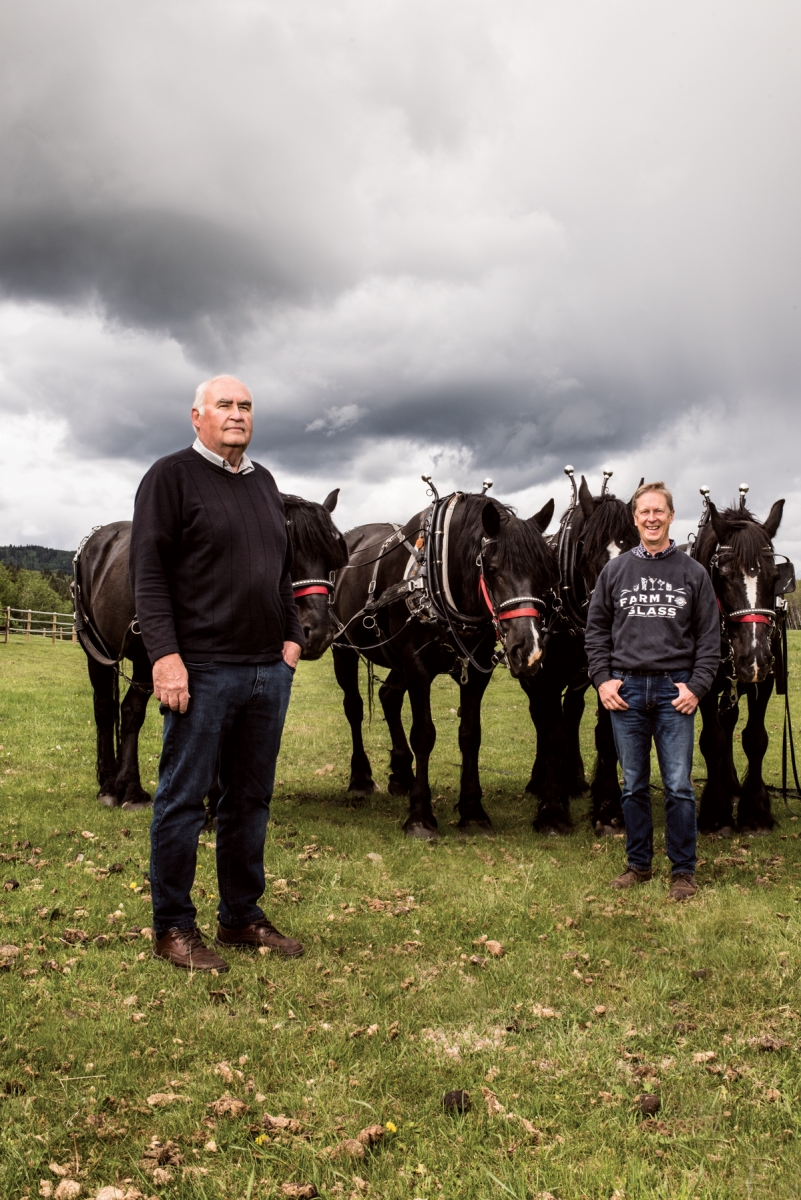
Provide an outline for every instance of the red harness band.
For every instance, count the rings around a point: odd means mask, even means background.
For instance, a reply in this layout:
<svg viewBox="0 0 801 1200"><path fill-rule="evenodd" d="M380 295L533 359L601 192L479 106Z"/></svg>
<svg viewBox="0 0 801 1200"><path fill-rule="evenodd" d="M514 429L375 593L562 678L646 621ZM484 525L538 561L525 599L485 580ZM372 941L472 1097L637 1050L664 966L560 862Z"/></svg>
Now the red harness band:
<svg viewBox="0 0 801 1200"><path fill-rule="evenodd" d="M312 594L327 595L329 594L329 589L324 586L310 586L305 588L293 589L294 593L295 599Z"/></svg>
<svg viewBox="0 0 801 1200"><path fill-rule="evenodd" d="M754 623L770 625L771 623L770 619L766 614L753 613L745 614L738 616L730 616L726 614L721 603L720 598L717 598L717 602L720 613L731 623Z"/></svg>
<svg viewBox="0 0 801 1200"><path fill-rule="evenodd" d="M487 589L483 576L479 576L479 591L483 598L494 620L509 620L514 618L527 616L541 619L540 611L531 607L526 607L505 612L496 612Z"/></svg>

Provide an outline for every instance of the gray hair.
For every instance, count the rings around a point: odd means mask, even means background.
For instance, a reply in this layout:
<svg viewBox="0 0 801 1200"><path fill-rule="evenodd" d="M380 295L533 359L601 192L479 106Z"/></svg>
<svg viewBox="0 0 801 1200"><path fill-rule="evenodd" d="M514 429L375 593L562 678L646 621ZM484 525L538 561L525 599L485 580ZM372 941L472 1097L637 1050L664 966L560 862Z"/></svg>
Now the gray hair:
<svg viewBox="0 0 801 1200"><path fill-rule="evenodd" d="M206 390L214 383L223 379L232 378L229 374L225 373L210 378L200 384L196 389L193 405L193 409L202 415L204 411Z"/></svg>
<svg viewBox="0 0 801 1200"><path fill-rule="evenodd" d="M663 496L671 513L674 512L674 506L672 492L668 489L663 481L655 481L657 482L645 483L639 486L632 497L631 502L632 512L636 515L638 502L641 496L647 493L657 493Z"/></svg>

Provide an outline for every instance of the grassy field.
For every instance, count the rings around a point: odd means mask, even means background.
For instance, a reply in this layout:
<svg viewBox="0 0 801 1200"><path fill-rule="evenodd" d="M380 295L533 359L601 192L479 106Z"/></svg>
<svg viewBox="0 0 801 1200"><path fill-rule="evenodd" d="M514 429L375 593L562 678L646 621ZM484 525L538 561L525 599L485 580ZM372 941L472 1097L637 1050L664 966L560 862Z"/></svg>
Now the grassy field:
<svg viewBox="0 0 801 1200"><path fill-rule="evenodd" d="M522 794L534 754L524 694L500 671L487 692L482 765L486 806L497 826L496 840L460 841L452 827L458 776L456 686L441 679L434 688L438 740L432 770L443 837L434 845L405 842L399 830L405 802L383 792L354 810L345 797L349 742L329 659L299 667L267 845L268 911L280 928L304 939L308 953L298 961L232 955L228 975L189 977L149 957L148 814L102 810L96 805L91 699L82 652L70 646L0 645L0 943L0 1164L2 1197L74 1196L94 1197L103 1186L146 1196L237 1200L291 1194L391 1200L554 1196L560 1199L799 1196L799 978L800 822L775 808L781 824L768 839L701 840L700 895L686 906L668 904L666 859L653 883L623 896L607 889L625 860L621 840L596 841L586 820L587 801L574 804L576 830L570 837L545 839L531 832L532 801ZM213 837L204 837L197 888L201 924L212 931L216 913ZM152 705L140 749L144 781L155 780L160 720ZM367 737L377 780L386 779L385 728L376 718ZM780 708L773 702L768 778L778 783ZM443 1110L443 1092L468 1089L473 1107L463 1115ZM796 713L801 712L801 633L793 641ZM634 1099L643 1092L661 1097L659 1112L645 1116ZM385 1131L367 1150L354 1138L376 1124ZM592 727L583 729L589 766Z"/></svg>

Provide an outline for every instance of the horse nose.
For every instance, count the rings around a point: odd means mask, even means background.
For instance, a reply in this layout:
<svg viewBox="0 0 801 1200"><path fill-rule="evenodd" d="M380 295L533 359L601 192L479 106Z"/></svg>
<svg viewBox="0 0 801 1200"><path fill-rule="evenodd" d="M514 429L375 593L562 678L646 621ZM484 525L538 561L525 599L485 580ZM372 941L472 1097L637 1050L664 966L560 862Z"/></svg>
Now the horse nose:
<svg viewBox="0 0 801 1200"><path fill-rule="evenodd" d="M311 625L305 624L303 626L303 632L305 640L308 645L311 637L312 629Z"/></svg>

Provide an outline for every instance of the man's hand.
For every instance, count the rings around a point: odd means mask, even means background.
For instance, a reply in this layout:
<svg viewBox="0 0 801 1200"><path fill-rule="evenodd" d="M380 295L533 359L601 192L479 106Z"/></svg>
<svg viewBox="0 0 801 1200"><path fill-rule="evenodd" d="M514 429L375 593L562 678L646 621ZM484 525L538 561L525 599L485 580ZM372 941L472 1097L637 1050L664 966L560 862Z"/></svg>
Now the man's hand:
<svg viewBox="0 0 801 1200"><path fill-rule="evenodd" d="M679 712L683 714L690 715L694 713L699 702L697 697L690 691L686 684L680 682L675 685L679 693L676 699L671 702L673 707Z"/></svg>
<svg viewBox="0 0 801 1200"><path fill-rule="evenodd" d="M623 711L629 708L628 704L618 695L624 680L616 679L612 679L606 681L600 685L598 692L599 698L604 708L610 711Z"/></svg>
<svg viewBox="0 0 801 1200"><path fill-rule="evenodd" d="M186 712L190 696L188 690L188 674L180 654L174 653L160 658L154 663L152 671L153 677L154 693L157 699L174 711Z"/></svg>
<svg viewBox="0 0 801 1200"><path fill-rule="evenodd" d="M302 648L299 644L291 641L284 641L282 653L284 660L290 668L295 669L301 656Z"/></svg>

